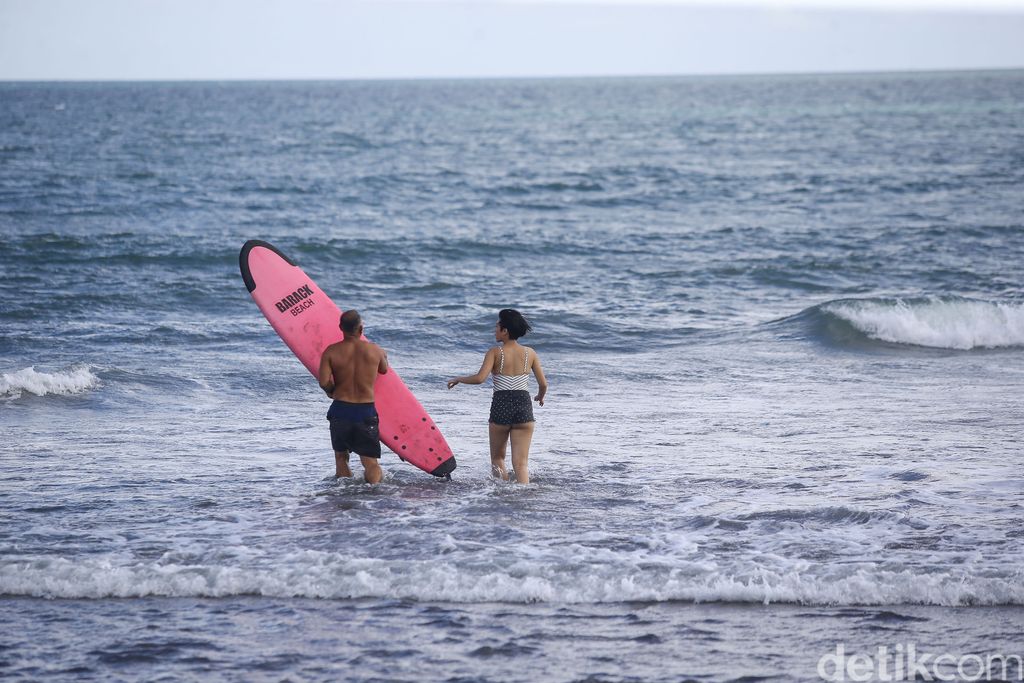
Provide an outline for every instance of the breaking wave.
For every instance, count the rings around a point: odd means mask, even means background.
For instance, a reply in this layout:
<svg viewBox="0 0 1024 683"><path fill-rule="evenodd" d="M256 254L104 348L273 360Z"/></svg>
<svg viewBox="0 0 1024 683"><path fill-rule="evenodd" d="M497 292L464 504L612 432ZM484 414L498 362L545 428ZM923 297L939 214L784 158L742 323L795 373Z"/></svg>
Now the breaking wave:
<svg viewBox="0 0 1024 683"><path fill-rule="evenodd" d="M0 398L13 399L19 398L26 392L37 396L78 394L97 386L100 379L84 366L75 368L62 372L49 373L37 371L31 366L20 371L0 374Z"/></svg>
<svg viewBox="0 0 1024 683"><path fill-rule="evenodd" d="M817 322L821 333L829 342L842 343L866 339L895 344L955 350L1012 348L1024 346L1024 303L988 301L957 297L924 297L920 298L864 299L846 299L829 302L809 309L789 320L803 319Z"/></svg>
<svg viewBox="0 0 1024 683"><path fill-rule="evenodd" d="M848 565L790 567L754 566L727 568L698 563L687 566L658 565L625 567L616 563L574 566L518 561L504 567L494 565L467 567L442 560L389 560L345 557L338 553L308 550L288 554L273 565L254 567L211 564L147 563L123 564L112 558L42 558L9 562L0 568L0 595L89 599L140 597L222 597L248 595L326 599L386 598L419 601L541 603L693 602L786 603L813 605L875 605L914 604L947 606L1024 604L1024 582L1021 575L907 567L895 570L875 565L852 567Z"/></svg>

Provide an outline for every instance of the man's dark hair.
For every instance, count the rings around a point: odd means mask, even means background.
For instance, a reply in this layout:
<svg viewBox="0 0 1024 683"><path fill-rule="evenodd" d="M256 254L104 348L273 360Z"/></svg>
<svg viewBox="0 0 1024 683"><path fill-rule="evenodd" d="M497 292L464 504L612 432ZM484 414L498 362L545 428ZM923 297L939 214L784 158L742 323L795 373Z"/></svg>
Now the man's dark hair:
<svg viewBox="0 0 1024 683"><path fill-rule="evenodd" d="M361 315L355 309L344 312L340 318L340 326L343 332L347 335L354 334L362 323Z"/></svg>
<svg viewBox="0 0 1024 683"><path fill-rule="evenodd" d="M499 323L500 327L508 332L510 338L514 340L526 335L532 328L528 322L522 314L516 310L512 309L502 309L499 313Z"/></svg>

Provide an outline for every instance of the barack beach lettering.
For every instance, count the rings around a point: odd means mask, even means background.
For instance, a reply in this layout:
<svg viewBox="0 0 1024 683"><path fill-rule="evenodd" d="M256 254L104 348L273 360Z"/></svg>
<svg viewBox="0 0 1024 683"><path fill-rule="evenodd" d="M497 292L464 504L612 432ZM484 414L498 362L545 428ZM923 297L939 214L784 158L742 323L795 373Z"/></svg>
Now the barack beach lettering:
<svg viewBox="0 0 1024 683"><path fill-rule="evenodd" d="M283 313L292 308L297 306L313 295L310 285L306 284L296 290L283 298L275 304L278 310ZM303 306L303 311L314 303L310 301ZM298 315L293 310L292 315Z"/></svg>

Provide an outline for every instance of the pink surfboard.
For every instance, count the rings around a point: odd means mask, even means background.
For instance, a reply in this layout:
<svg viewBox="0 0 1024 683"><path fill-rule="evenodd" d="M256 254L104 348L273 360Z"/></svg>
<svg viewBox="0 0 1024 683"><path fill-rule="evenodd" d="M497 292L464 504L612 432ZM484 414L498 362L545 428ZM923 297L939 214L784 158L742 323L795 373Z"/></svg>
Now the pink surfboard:
<svg viewBox="0 0 1024 683"><path fill-rule="evenodd" d="M339 328L340 310L295 263L266 241L249 240L242 247L239 258L242 278L257 305L283 340L310 372L317 377L323 351L331 344L341 341L343 336ZM442 477L449 475L456 467L455 458L439 429L391 366L386 374L377 376L374 388L381 442L406 461L435 476Z"/></svg>

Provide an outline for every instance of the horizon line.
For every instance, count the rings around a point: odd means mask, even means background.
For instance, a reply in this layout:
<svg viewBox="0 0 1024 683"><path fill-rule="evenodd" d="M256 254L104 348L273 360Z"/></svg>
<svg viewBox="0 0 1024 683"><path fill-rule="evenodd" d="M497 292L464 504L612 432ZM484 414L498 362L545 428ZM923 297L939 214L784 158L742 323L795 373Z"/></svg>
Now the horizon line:
<svg viewBox="0 0 1024 683"><path fill-rule="evenodd" d="M702 78L741 77L893 75L906 74L961 74L1024 71L1024 64L1017 66L925 68L861 69L825 71L702 72L680 73L506 75L398 76L384 76L366 77L358 76L336 77L301 76L293 77L181 77L125 78L0 78L0 84L59 84L118 83L123 84L170 83L301 83L356 82L463 81L504 80L562 80L617 79Z"/></svg>

